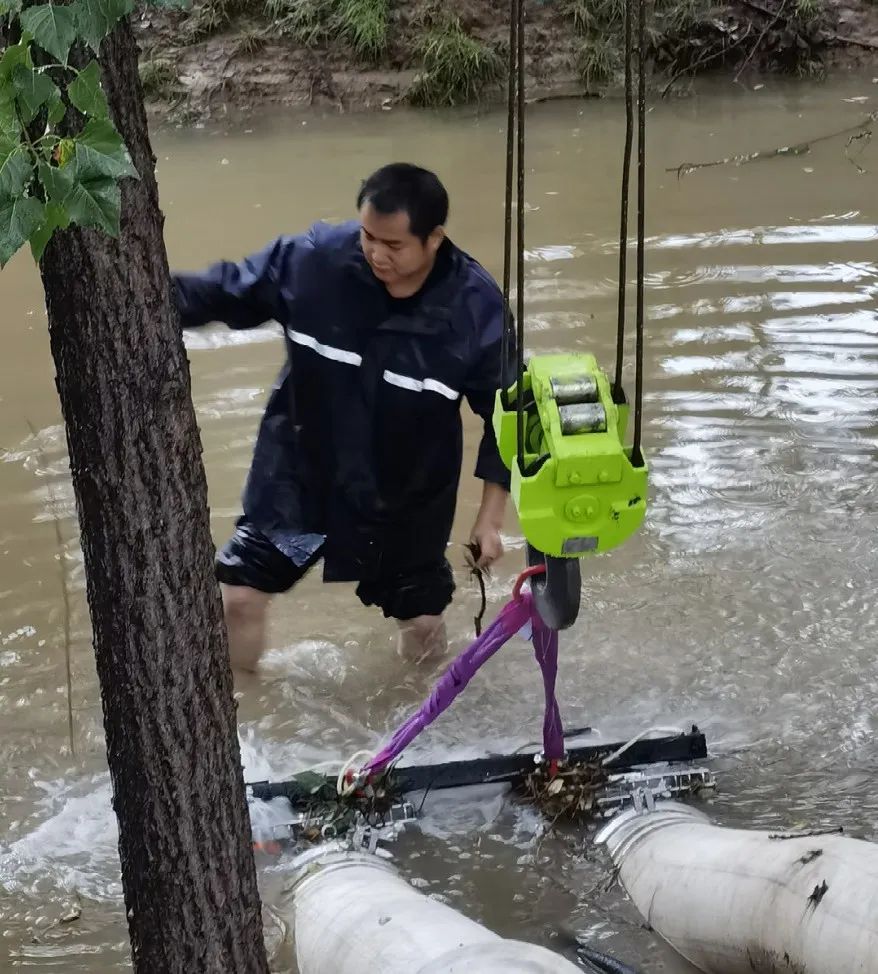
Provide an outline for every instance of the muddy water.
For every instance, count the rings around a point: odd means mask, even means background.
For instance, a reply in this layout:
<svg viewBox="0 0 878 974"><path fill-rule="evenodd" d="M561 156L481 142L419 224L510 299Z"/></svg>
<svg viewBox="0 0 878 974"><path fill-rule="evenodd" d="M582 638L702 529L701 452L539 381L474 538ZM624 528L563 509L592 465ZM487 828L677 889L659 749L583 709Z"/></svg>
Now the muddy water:
<svg viewBox="0 0 878 974"><path fill-rule="evenodd" d="M568 722L622 735L652 725L696 721L708 732L722 789L711 809L719 821L757 825L842 824L853 834L875 837L875 707L876 449L878 426L878 175L859 172L844 155L844 140L823 143L809 156L699 172L680 182L664 167L802 140L856 120L875 105L878 87L857 78L822 87L770 86L756 92L708 91L695 100L657 105L650 116L647 396L646 439L652 471L651 513L644 531L623 549L588 566L582 621L562 639L561 700ZM38 281L27 259L20 258L0 278L6 352L0 370L0 969L109 972L129 967L112 819L73 508ZM171 262L190 268L220 256L236 257L316 218L346 218L360 177L389 158L414 158L439 170L452 191L452 236L498 274L502 225L502 119L497 115L436 117L392 113L360 118L273 118L226 129L158 133L155 140ZM427 690L431 673L406 671L393 656L391 627L358 605L349 586L323 587L315 576L275 606L270 652L261 679L241 689L241 731L249 779L277 775L373 746ZM427 801L424 835L408 838L399 851L407 874L502 932L544 942L563 923L652 972L685 969L644 930L616 890L602 891L605 866L576 835L534 840L537 820L491 793ZM618 104L607 103L541 105L530 113L527 290L529 341L534 350L590 349L609 365L613 346L616 204L621 130ZM261 407L283 351L271 328L243 335L214 328L189 337L195 400L203 433L216 540L223 541L233 522ZM540 685L525 645L512 645L417 747L431 758L517 748L538 733ZM68 744L62 567L69 585L75 756ZM488 591L494 612L521 562L521 541L510 518L507 556ZM451 618L457 646L468 638L475 596L462 569ZM454 542L463 542L477 503L477 485L465 478ZM287 900L282 871L262 877L266 904L281 915ZM277 970L292 970L288 944L274 956Z"/></svg>

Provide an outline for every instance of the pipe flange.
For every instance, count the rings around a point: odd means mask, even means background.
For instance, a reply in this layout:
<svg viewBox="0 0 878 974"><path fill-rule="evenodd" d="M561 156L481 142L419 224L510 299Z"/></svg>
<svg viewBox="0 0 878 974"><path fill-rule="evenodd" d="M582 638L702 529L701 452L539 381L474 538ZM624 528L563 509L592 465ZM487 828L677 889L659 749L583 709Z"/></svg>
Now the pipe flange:
<svg viewBox="0 0 878 974"><path fill-rule="evenodd" d="M354 866L367 866L384 870L396 874L396 870L384 860L373 854L353 849L350 842L339 840L324 843L297 855L291 862L291 869L293 873L293 889L297 889L304 883L327 873Z"/></svg>
<svg viewBox="0 0 878 974"><path fill-rule="evenodd" d="M710 821L709 817L699 810L677 802L656 802L654 810L640 810L629 808L619 814L599 830L594 840L596 845L606 845L610 856L615 860L624 856L630 847L652 832L678 824L704 824Z"/></svg>

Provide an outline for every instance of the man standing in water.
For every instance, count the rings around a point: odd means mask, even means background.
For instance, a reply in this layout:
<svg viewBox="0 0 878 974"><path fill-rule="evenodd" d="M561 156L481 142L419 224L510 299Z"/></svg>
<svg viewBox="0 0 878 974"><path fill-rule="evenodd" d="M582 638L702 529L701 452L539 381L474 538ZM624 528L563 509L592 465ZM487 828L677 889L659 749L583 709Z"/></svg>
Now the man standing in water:
<svg viewBox="0 0 878 974"><path fill-rule="evenodd" d="M491 424L494 396L500 382L503 303L498 286L483 268L445 237L449 196L435 174L409 164L391 164L367 178L358 195L359 221L336 226L319 223L300 236L283 236L240 263L219 262L200 274L174 274L177 300L184 328L221 320L233 328L251 328L273 319L284 327L288 357L263 416L235 533L216 557L234 668L253 671L264 649L267 611L271 595L289 590L323 557L325 581L357 581L359 599L398 621L400 655L415 661L445 651L444 613L455 587L445 552L452 525L462 461L461 396L485 422L474 475L483 481L482 503L471 534L485 568L502 555L500 531L508 494L508 473L499 456Z"/></svg>

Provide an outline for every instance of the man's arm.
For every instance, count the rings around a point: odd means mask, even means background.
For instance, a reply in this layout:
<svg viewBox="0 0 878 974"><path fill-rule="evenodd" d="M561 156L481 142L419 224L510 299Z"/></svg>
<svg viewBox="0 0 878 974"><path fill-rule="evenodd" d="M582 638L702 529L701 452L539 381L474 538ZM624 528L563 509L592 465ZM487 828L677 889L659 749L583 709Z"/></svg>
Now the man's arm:
<svg viewBox="0 0 878 974"><path fill-rule="evenodd" d="M216 263L199 273L176 273L172 275L176 301L183 327L197 327L213 321L223 322L235 329L253 328L280 316L283 303L281 289L282 282L290 277L290 265L294 258L296 237L279 237L262 250L245 258L237 263L223 261Z"/></svg>
<svg viewBox="0 0 878 974"><path fill-rule="evenodd" d="M481 332L480 352L476 363L467 381L464 392L471 409L484 420L484 429L479 448L475 476L484 481L481 505L471 533L471 541L479 545L479 567L487 567L503 555L503 547L500 535L508 499L510 475L499 454L493 427L493 415L496 393L501 383L502 341L503 329L506 324L501 301L497 294L497 301L491 301ZM509 355L514 356L514 340L509 341Z"/></svg>
<svg viewBox="0 0 878 974"><path fill-rule="evenodd" d="M478 546L478 567L486 568L503 556L503 547L500 533L502 528L509 494L507 488L501 485L485 481L483 485L482 499L479 511L470 535L471 543Z"/></svg>

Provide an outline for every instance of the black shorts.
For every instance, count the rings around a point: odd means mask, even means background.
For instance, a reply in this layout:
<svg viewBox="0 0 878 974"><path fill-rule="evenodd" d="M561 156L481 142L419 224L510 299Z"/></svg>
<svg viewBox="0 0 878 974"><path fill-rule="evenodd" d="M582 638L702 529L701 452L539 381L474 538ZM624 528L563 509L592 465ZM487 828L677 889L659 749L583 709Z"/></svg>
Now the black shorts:
<svg viewBox="0 0 878 974"><path fill-rule="evenodd" d="M241 518L232 537L216 555L216 576L221 583L249 587L265 593L275 594L288 591L310 571L321 558L319 549L304 566L297 566L251 524ZM406 620L422 615L440 615L450 604L455 587L452 570L447 560L443 559L438 563L390 572L375 580L361 581L355 591L363 605L381 607L385 617Z"/></svg>

